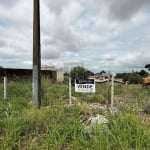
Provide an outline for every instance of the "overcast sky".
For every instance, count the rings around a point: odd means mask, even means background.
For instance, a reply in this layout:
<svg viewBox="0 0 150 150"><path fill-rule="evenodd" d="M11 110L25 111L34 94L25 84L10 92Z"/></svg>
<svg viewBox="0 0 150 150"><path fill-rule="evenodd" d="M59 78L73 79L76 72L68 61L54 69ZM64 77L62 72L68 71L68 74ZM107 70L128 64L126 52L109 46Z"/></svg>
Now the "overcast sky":
<svg viewBox="0 0 150 150"><path fill-rule="evenodd" d="M64 62L78 62L83 63L85 68L95 72L99 72L102 70L114 72L125 72L135 70L139 68L140 70L144 68L145 64L150 63L150 0L54 0L41 0L41 45L42 65L56 66L58 68L63 67ZM0 66L18 68L32 68L32 46L33 41L32 37L33 33L33 0L0 0Z"/></svg>

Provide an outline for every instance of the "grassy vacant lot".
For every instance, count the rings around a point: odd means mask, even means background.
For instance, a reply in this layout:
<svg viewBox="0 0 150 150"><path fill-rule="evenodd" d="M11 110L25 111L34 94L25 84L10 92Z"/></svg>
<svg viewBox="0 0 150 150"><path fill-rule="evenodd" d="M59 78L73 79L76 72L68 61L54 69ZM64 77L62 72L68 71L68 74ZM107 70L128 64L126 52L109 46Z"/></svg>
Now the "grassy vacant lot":
<svg viewBox="0 0 150 150"><path fill-rule="evenodd" d="M106 99L111 97L110 95L105 84L96 85L96 93L92 94L74 93L74 89L72 89L73 101L76 104L72 106L68 106L68 83L59 83L52 82L46 79L42 79L42 106L40 110L33 109L31 102L31 82L23 81L8 81L8 100L3 100L3 84L0 82L0 149L3 150L150 150L150 126L149 115L142 112L143 108L148 108L150 101L150 88L144 89L139 85L126 85L115 84L115 105L118 110L118 114L110 114L109 112L105 115L109 121L109 125L107 129L97 124L90 129L90 131L85 130L84 126L81 122L81 116L88 114L93 115L97 113L104 113L99 109L90 109L87 103L99 103L103 105Z"/></svg>

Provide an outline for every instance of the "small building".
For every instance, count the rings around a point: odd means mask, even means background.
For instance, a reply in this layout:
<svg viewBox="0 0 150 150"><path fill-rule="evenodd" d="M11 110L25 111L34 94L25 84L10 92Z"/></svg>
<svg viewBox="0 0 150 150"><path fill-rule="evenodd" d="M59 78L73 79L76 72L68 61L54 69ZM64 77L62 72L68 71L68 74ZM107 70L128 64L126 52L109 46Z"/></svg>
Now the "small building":
<svg viewBox="0 0 150 150"><path fill-rule="evenodd" d="M109 73L96 73L95 75L90 77L92 79L104 80L110 78L111 78L111 74Z"/></svg>
<svg viewBox="0 0 150 150"><path fill-rule="evenodd" d="M1 67L0 70L0 78L4 78L2 77L7 76L9 78L17 78L28 79L32 79L32 69L27 69L11 68L5 68ZM51 68L43 68L45 67L41 68L41 76L44 77L48 77L48 78L58 82L63 82L64 80L64 73L63 68L59 69Z"/></svg>

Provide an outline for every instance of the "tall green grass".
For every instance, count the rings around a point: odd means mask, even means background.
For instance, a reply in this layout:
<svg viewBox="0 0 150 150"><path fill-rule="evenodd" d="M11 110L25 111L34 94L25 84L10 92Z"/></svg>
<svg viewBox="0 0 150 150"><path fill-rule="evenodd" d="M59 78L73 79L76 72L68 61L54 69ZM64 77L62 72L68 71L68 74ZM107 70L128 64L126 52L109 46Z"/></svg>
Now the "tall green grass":
<svg viewBox="0 0 150 150"><path fill-rule="evenodd" d="M150 139L150 135L149 137L150 130L141 124L141 123L138 117L137 112L131 111L127 111L129 112L123 112L113 116L110 116L109 120L110 122L111 140L112 146L111 144L111 149L117 149L115 148L122 150L129 149L137 149L135 150L142 149L149 149L150 147L150 143L148 142Z"/></svg>
<svg viewBox="0 0 150 150"><path fill-rule="evenodd" d="M39 149L43 150L68 149L72 150L85 149L107 150L108 149L114 150L118 149L122 150L133 149L142 149L149 150L150 147L149 142L150 129L142 125L137 116L135 112L124 112L111 116L113 115L108 116L109 125L106 129L102 126L97 125L92 128L90 132L84 129L84 126L80 122L80 115L89 111L81 106L66 107L62 105L56 105L52 107L44 107L39 110L34 109L30 109L22 111L16 118L11 112L8 116L6 109L6 116L1 119L0 124L2 134L2 138L0 146L1 149L22 149L26 146L26 149Z"/></svg>
<svg viewBox="0 0 150 150"><path fill-rule="evenodd" d="M139 118L139 112L135 108L126 109L126 106L124 109L120 110L118 114L107 114L107 118L109 121L108 127L106 129L104 126L98 125L93 126L89 131L85 129L83 124L80 122L81 116L88 113L92 115L96 112L91 112L86 105L74 105L70 107L66 105L67 101L64 100L68 98L68 85L61 83L60 84L50 81L47 79L42 79L42 105L41 109L32 108L31 101L31 82L18 82L14 81L8 82L8 99L4 101L2 92L4 87L0 83L0 91L1 95L0 104L0 150L22 150L26 149L33 150L99 150L150 150L150 124L142 124ZM131 96L130 100L137 98L139 103L143 104L148 101L149 94L148 90L146 91L140 87L135 87L127 86L116 84L115 87L115 96L124 96L126 94ZM78 97L81 101L86 102L102 102L107 97L106 92L106 86L103 84L97 86L97 92L94 94L73 93L73 97L74 96Z"/></svg>

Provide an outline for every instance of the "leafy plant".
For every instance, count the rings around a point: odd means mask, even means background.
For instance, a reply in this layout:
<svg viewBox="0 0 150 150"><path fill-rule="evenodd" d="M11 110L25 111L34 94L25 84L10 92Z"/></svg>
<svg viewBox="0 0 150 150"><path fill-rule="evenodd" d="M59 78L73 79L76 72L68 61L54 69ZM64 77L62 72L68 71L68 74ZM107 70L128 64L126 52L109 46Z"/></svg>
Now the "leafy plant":
<svg viewBox="0 0 150 150"><path fill-rule="evenodd" d="M90 76L94 74L92 72L88 70L83 67L79 66L78 66L76 67L75 67L71 70L70 75L72 80L72 84L74 85L75 79L81 79L79 80L88 79L89 75Z"/></svg>

